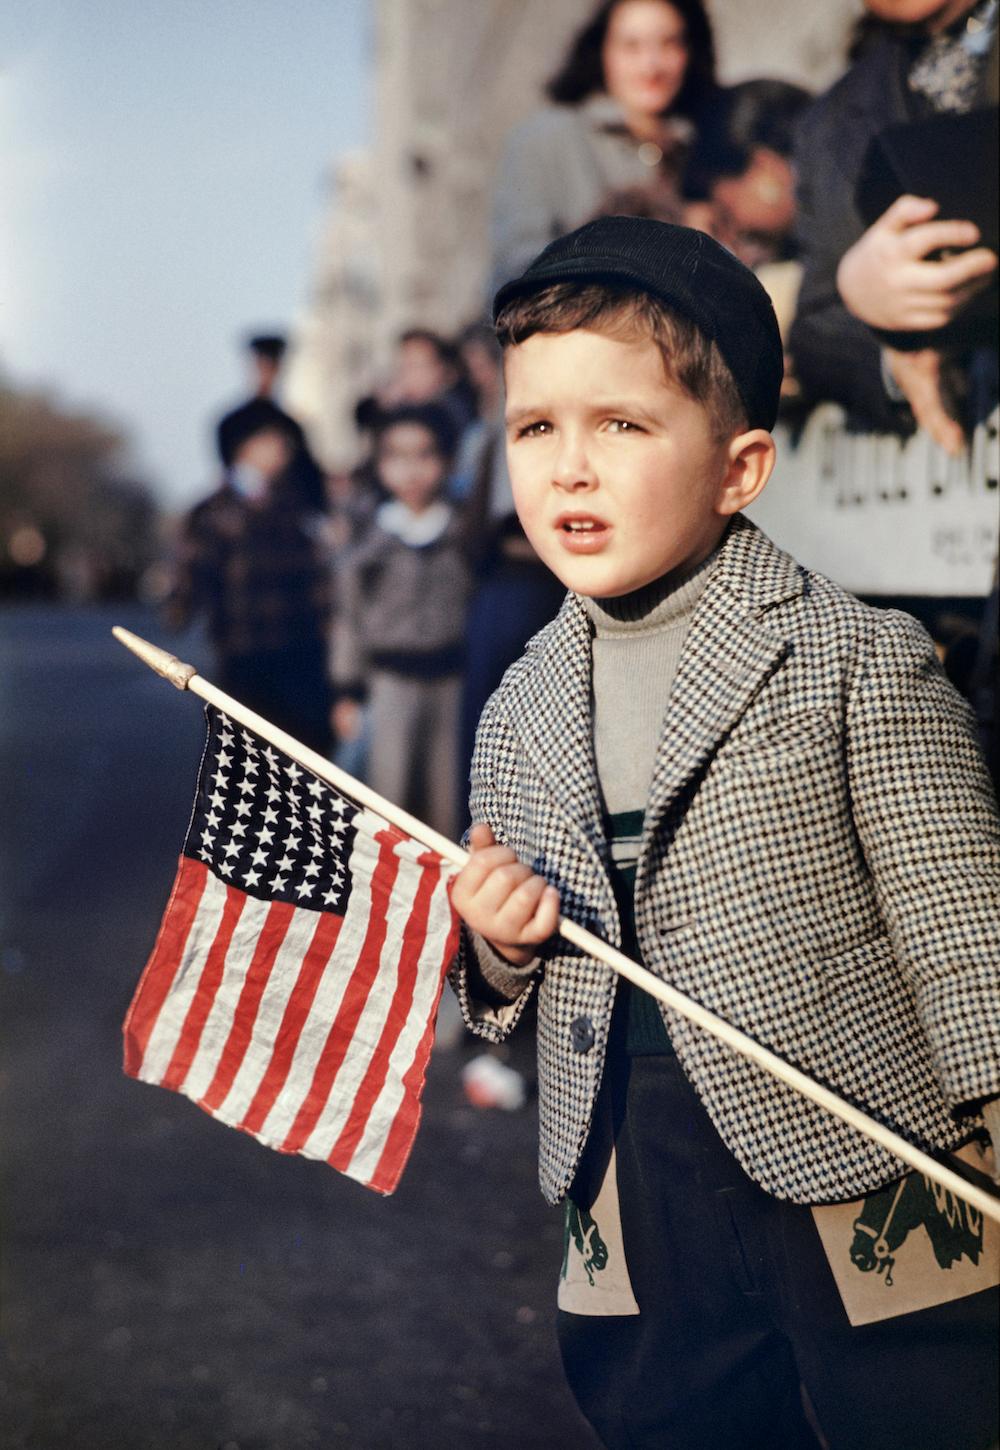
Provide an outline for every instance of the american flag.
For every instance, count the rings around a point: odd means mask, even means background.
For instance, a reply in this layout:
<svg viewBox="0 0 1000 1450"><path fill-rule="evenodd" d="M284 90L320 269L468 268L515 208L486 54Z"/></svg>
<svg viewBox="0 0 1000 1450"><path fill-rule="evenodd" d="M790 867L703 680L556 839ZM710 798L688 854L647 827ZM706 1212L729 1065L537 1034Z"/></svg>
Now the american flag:
<svg viewBox="0 0 1000 1450"><path fill-rule="evenodd" d="M322 1160L381 1193L392 1193L402 1173L419 1123L420 1099L445 971L457 945L457 922L449 901L445 861L346 797L213 707L207 707L208 734L191 822L157 941L124 1022L126 1073L182 1093L219 1120L245 1131L272 1148Z"/></svg>

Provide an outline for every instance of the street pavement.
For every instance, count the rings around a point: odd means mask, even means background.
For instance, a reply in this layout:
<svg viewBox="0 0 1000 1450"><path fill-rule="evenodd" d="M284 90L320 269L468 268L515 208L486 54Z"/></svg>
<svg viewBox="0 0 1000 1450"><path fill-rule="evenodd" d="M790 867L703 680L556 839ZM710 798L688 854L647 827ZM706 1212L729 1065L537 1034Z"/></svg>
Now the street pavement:
<svg viewBox="0 0 1000 1450"><path fill-rule="evenodd" d="M178 1096L122 1076L120 1022L156 934L187 824L202 738L201 703L160 681L110 638L113 622L162 640L155 618L137 605L116 609L25 605L0 614L0 988L3 1253L0 1310L0 1442L5 1450L565 1450L595 1445L564 1386L554 1335L554 1292L562 1253L561 1214L544 1206L537 1189L535 1104L518 1114L475 1110L463 1097L458 1073L477 1046L468 1040L432 1058L421 1131L403 1183L384 1200L319 1164L274 1153L214 1121ZM511 1063L531 1073L534 1045L526 1031L510 1047ZM172 648L207 667L202 641L189 635Z"/></svg>

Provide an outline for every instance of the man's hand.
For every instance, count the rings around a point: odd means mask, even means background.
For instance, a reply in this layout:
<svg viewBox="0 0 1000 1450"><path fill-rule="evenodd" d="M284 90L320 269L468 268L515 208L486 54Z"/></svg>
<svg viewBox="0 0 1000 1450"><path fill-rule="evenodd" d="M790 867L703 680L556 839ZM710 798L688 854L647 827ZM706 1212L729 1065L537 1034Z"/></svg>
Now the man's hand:
<svg viewBox="0 0 1000 1450"><path fill-rule="evenodd" d="M452 881L451 902L469 927L485 938L498 953L514 966L526 966L535 957L537 947L555 932L559 918L559 895L555 888L517 859L513 851L496 843L492 830L486 824L473 825L470 835L471 860Z"/></svg>
<svg viewBox="0 0 1000 1450"><path fill-rule="evenodd" d="M929 433L941 447L954 456L960 456L965 446L963 429L946 408L942 383L943 357L936 349L924 349L908 352L886 348L884 352L885 360L895 380L910 406L917 424Z"/></svg>
<svg viewBox="0 0 1000 1450"><path fill-rule="evenodd" d="M927 331L945 326L968 301L987 286L999 262L996 254L987 248L974 246L981 234L973 222L957 220L934 220L939 205L931 199L905 195L898 198L842 257L837 272L837 285L846 307L869 326L891 331ZM926 260L932 251L966 249L941 260Z"/></svg>

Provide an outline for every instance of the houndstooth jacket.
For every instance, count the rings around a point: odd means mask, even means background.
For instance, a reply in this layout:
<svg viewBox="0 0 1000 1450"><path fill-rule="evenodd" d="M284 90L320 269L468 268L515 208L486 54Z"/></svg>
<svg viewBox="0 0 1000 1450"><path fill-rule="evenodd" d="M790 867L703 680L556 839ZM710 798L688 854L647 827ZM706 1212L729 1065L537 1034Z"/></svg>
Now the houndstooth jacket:
<svg viewBox="0 0 1000 1450"><path fill-rule="evenodd" d="M836 585L796 564L749 521L736 517L692 620L665 717L647 807L635 889L636 924L644 965L915 1142L946 1150L968 1137L973 1104L1000 1092L1000 825L970 713L946 679L923 629L907 615L866 607ZM551 625L535 637L483 711L473 767L471 813L559 888L564 914L620 946L620 926L609 875L591 736L590 623L572 593ZM483 960L466 938L452 977L469 1026L494 1042L508 1034L537 985L541 1187L550 1203L565 1195L581 1156L602 1071L617 977L612 971L555 938L540 969L525 973ZM895 1157L664 1007L675 1052L726 1144L753 1179L775 1196L809 1204L852 1199L906 1171Z"/></svg>

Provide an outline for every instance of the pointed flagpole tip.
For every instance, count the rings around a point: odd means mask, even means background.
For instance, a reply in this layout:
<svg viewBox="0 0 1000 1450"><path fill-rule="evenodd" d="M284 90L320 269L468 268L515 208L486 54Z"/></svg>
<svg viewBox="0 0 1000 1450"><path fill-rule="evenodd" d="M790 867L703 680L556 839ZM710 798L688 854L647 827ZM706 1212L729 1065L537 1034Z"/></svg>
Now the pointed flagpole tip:
<svg viewBox="0 0 1000 1450"><path fill-rule="evenodd" d="M187 688L190 681L198 672L195 666L180 661L176 656L136 635L122 626L114 626L111 631L114 637L160 676L170 681L176 688L183 690Z"/></svg>

